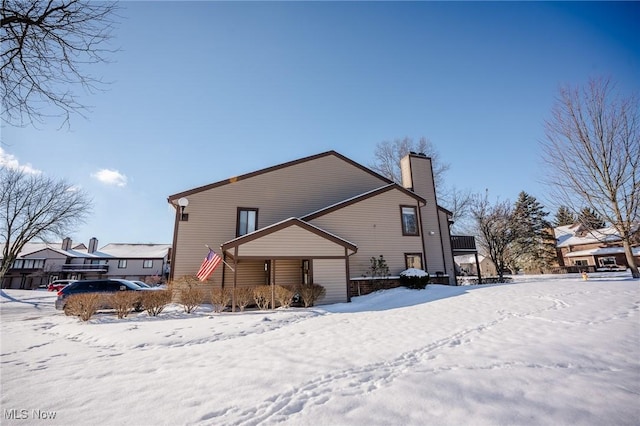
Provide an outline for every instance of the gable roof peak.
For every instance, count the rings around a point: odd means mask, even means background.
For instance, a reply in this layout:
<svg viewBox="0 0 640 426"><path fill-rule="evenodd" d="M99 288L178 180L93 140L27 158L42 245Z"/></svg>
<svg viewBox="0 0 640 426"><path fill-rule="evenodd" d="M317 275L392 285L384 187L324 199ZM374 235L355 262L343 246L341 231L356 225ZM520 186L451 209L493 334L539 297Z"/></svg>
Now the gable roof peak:
<svg viewBox="0 0 640 426"><path fill-rule="evenodd" d="M168 202L175 205L178 199L224 185L257 176L274 171L293 166L325 157L332 156L337 158L376 177L387 184L393 183L392 181L367 167L360 164L333 150L323 152L265 168L255 171L236 176L230 177L226 179L171 195L167 199Z"/></svg>

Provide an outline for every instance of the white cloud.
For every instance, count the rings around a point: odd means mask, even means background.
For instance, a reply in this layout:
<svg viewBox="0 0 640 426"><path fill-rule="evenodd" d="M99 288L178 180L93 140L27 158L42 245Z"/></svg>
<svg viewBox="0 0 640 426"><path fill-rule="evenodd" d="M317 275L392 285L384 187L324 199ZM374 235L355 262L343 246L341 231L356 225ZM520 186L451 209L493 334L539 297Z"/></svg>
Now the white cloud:
<svg viewBox="0 0 640 426"><path fill-rule="evenodd" d="M29 163L21 164L15 156L4 151L4 149L0 147L0 166L4 166L10 169L20 170L28 174L40 174L43 172L35 168Z"/></svg>
<svg viewBox="0 0 640 426"><path fill-rule="evenodd" d="M107 185L111 185L121 187L127 186L127 177L123 174L116 170L102 169L90 176Z"/></svg>

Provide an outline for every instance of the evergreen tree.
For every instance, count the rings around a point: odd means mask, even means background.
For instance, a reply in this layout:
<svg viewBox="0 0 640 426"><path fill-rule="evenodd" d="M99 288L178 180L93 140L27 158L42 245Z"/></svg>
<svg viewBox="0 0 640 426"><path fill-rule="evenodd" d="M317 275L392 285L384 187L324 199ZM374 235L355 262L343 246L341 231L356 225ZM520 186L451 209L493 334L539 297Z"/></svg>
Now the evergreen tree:
<svg viewBox="0 0 640 426"><path fill-rule="evenodd" d="M578 222L588 229L593 230L604 228L606 225L605 221L592 209L585 207L580 212L578 216Z"/></svg>
<svg viewBox="0 0 640 426"><path fill-rule="evenodd" d="M568 207L564 206L560 206L556 214L555 219L555 227L571 225L576 224L577 220L575 216Z"/></svg>
<svg viewBox="0 0 640 426"><path fill-rule="evenodd" d="M550 224L546 219L549 213L545 211L543 207L536 198L522 191L514 207L512 218L512 227L516 238L510 248L511 262L514 268L541 272L555 260L555 238Z"/></svg>

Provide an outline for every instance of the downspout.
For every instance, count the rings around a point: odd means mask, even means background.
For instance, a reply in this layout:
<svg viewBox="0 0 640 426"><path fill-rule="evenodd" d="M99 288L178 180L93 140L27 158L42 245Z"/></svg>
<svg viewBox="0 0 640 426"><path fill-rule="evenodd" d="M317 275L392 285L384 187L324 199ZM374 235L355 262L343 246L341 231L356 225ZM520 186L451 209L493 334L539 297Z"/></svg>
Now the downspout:
<svg viewBox="0 0 640 426"><path fill-rule="evenodd" d="M344 247L344 252L345 270L346 276L347 298L347 302L351 302L351 292L350 277L349 258L348 251L347 247Z"/></svg>
<svg viewBox="0 0 640 426"><path fill-rule="evenodd" d="M169 279L168 277L169 282L173 281L174 277L177 242L179 215L179 210L176 205L174 205L168 198L168 202L175 208L175 216L173 238L171 254L171 261L169 275Z"/></svg>
<svg viewBox="0 0 640 426"><path fill-rule="evenodd" d="M426 235L424 233L422 225L422 207L426 207L426 200L422 206L420 206L420 202L418 199L418 215L419 215L418 219L419 233L421 237L422 248L423 254L422 252L423 263L424 261L423 268L424 271L428 271L425 239Z"/></svg>

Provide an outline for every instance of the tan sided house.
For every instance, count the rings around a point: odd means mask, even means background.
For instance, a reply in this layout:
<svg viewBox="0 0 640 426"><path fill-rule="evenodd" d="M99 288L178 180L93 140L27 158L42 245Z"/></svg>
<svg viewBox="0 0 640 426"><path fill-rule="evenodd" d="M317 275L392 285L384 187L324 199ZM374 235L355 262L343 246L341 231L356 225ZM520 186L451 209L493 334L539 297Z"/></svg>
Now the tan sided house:
<svg viewBox="0 0 640 426"><path fill-rule="evenodd" d="M402 159L403 186L399 185L334 151L329 151L171 195L168 200L176 209L173 245L171 279L196 274L209 246L223 257L226 263L218 267L205 285L212 287L234 288L264 284L293 285L312 282L326 287L326 296L318 302L323 304L349 301L352 294L353 283L369 274L370 260L382 255L392 276L410 268L423 269L450 284L456 284L449 228L450 212L437 206L430 158L420 154L411 154Z"/></svg>

